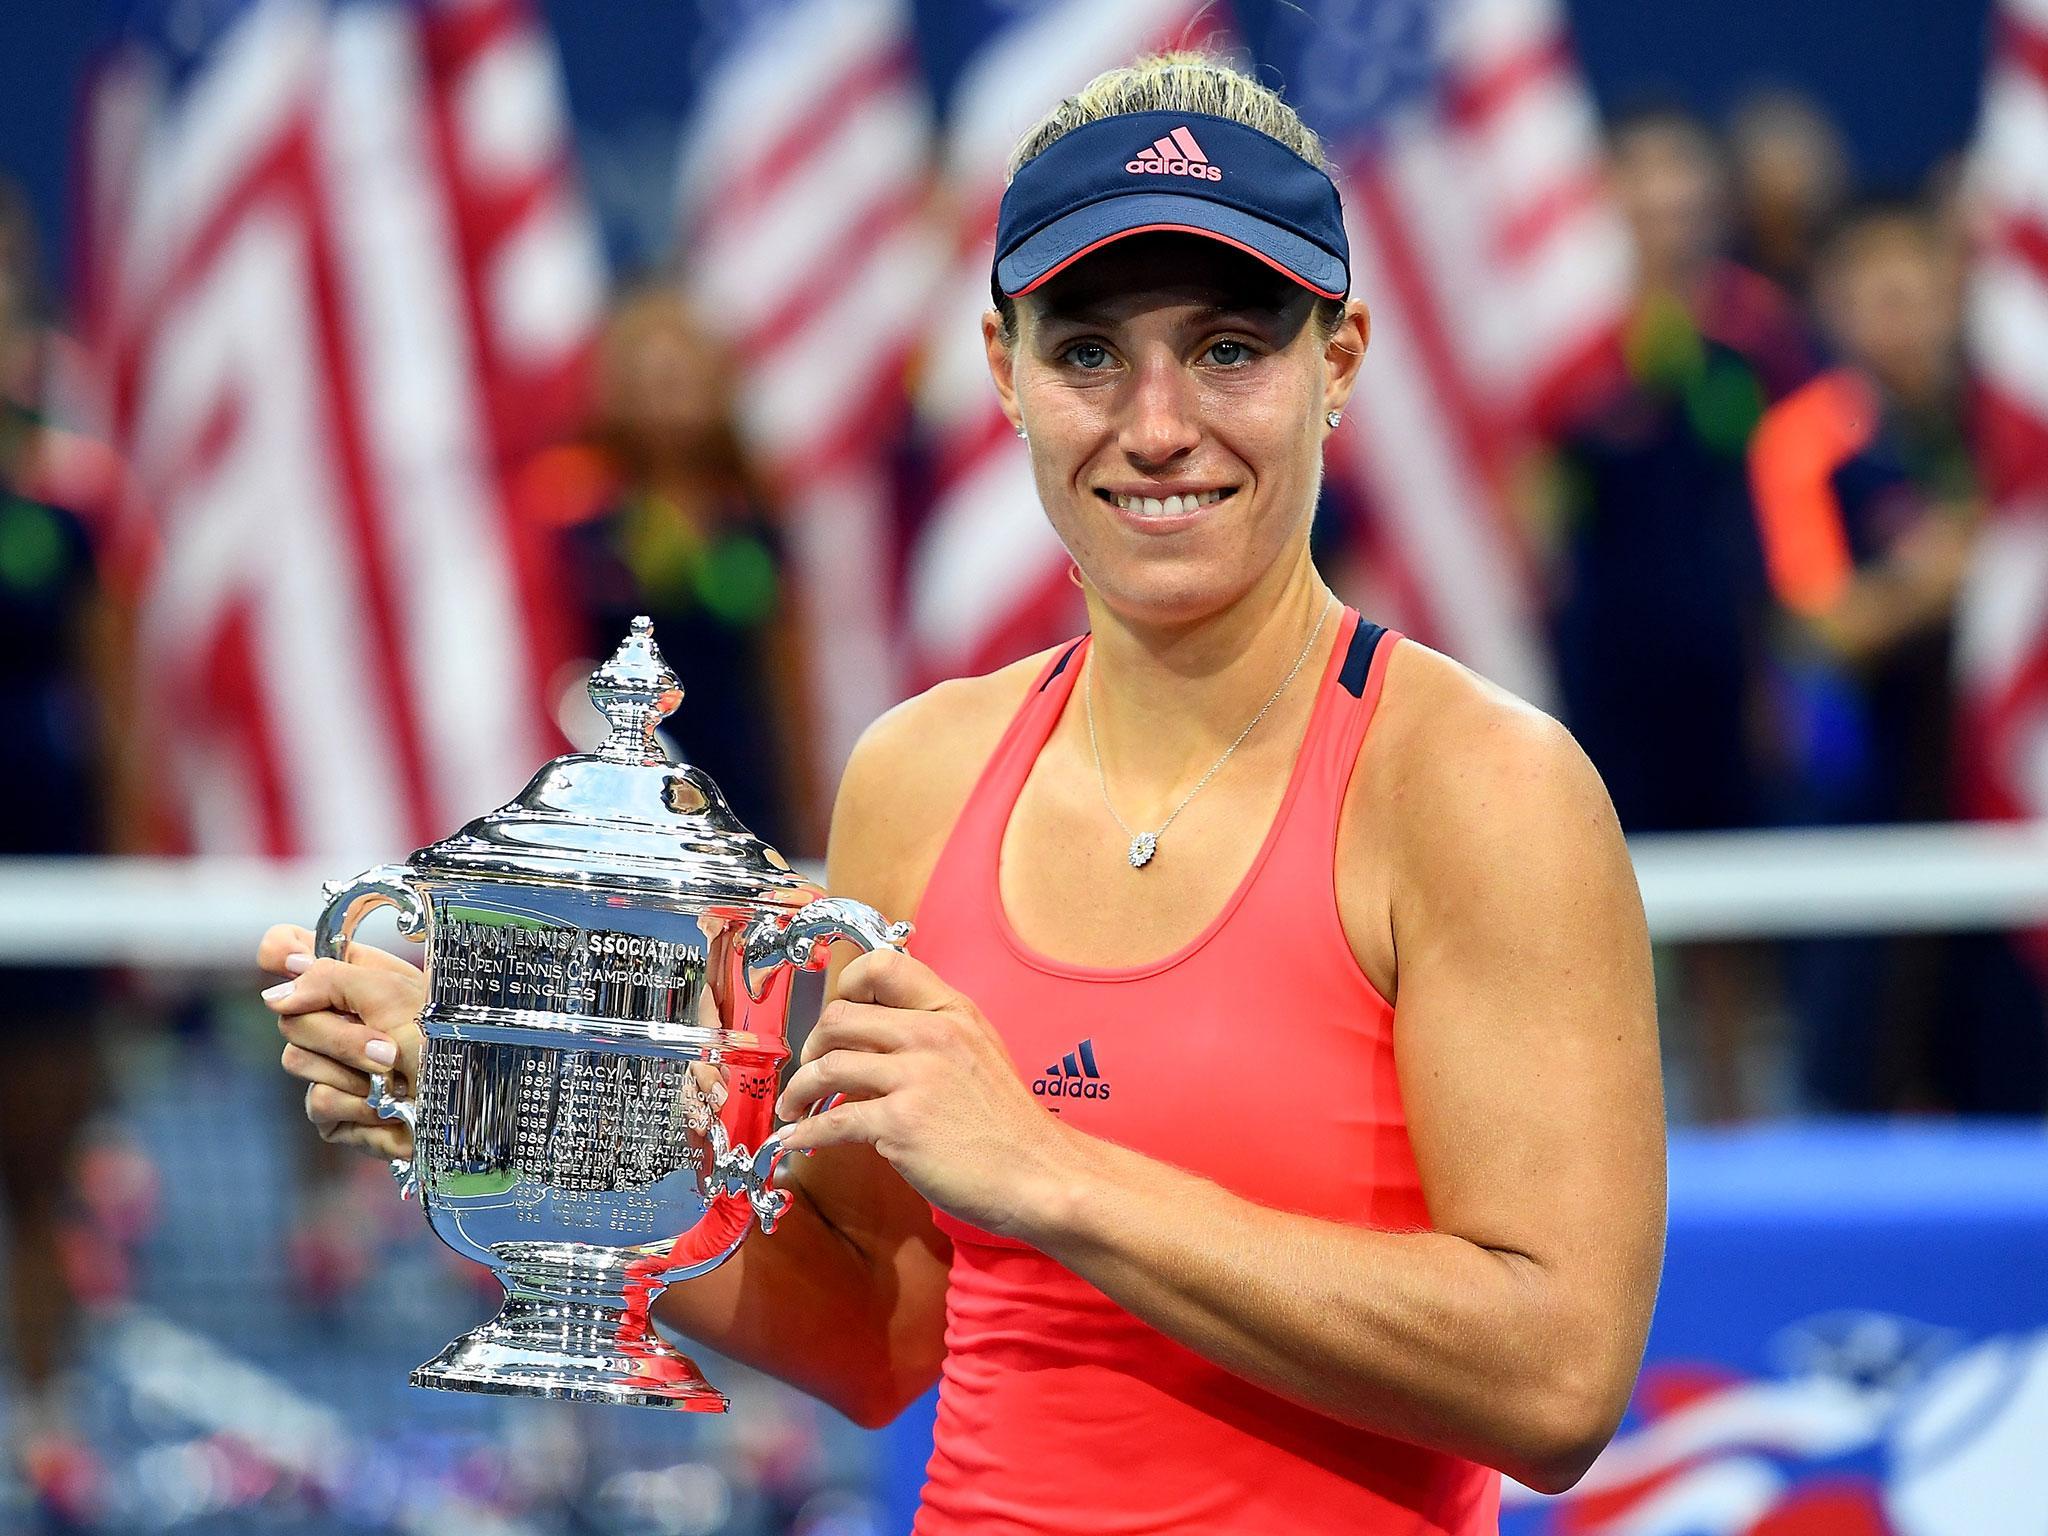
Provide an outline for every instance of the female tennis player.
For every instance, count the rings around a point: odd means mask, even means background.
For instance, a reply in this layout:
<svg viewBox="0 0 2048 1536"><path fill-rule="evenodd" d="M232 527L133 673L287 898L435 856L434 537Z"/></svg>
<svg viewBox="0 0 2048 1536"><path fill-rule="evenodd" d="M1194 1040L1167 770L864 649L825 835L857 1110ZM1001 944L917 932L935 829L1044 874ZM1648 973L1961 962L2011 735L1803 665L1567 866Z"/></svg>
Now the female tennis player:
<svg viewBox="0 0 2048 1536"><path fill-rule="evenodd" d="M1102 76L1026 136L1003 204L985 341L996 393L1028 445L1039 495L1084 584L1090 634L986 676L947 682L876 721L848 765L829 834L829 887L917 921L910 955L877 952L844 963L779 1107L846 1095L791 1133L793 1210L775 1236L661 1298L662 1322L877 1425L942 1383L918 1533L1492 1532L1502 1471L1546 1491L1571 1485L1614 1431L1639 1365L1662 1252L1663 1124L1648 945L1632 872L1604 790L1568 734L1542 714L1336 601L1308 554L1322 449L1357 380L1370 326L1349 288L1340 204L1312 134L1272 92L1208 59L1177 54ZM387 1156L409 1150L364 1104L365 1072L417 1050L421 979L393 959L309 966L305 929L269 934L263 962L304 978L274 1004L320 1134Z"/></svg>

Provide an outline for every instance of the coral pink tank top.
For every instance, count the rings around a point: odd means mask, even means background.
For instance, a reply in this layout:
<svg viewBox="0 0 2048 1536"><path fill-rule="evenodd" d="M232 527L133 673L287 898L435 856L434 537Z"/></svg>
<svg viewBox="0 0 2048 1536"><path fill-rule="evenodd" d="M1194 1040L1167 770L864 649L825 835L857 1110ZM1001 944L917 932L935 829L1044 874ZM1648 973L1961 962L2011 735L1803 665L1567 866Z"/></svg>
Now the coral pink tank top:
<svg viewBox="0 0 2048 1536"><path fill-rule="evenodd" d="M998 894L998 852L1014 802L1073 690L1088 640L1063 648L1035 682L958 818L919 905L913 951L984 1009L1035 1095L1078 1128L1200 1175L1262 1205L1377 1228L1413 1230L1429 1225L1396 1080L1391 1007L1360 970L1339 922L1334 872L1338 815L1398 637L1346 610L1284 798L1246 877L1205 930L1176 952L1138 967L1107 969L1069 965L1031 950L1009 925ZM1348 1426L1256 1387L1171 1340L1035 1249L937 1215L953 1246L942 1384L917 1536L1012 1536L1016 1533L1207 1536L1494 1532L1499 1475L1477 1465Z"/></svg>

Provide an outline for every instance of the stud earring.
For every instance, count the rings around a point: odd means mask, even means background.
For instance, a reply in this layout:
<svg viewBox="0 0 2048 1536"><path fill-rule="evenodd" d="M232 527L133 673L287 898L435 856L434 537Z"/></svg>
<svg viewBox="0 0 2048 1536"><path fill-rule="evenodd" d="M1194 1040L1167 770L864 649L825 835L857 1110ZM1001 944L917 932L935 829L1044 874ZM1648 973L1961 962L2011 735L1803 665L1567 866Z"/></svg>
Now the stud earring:
<svg viewBox="0 0 2048 1536"><path fill-rule="evenodd" d="M1334 430L1339 426L1342 418L1342 411L1332 410L1326 414L1327 425Z"/></svg>
<svg viewBox="0 0 2048 1536"><path fill-rule="evenodd" d="M1024 426L1019 422L1014 428L1016 437L1021 440L1028 438L1028 434Z"/></svg>

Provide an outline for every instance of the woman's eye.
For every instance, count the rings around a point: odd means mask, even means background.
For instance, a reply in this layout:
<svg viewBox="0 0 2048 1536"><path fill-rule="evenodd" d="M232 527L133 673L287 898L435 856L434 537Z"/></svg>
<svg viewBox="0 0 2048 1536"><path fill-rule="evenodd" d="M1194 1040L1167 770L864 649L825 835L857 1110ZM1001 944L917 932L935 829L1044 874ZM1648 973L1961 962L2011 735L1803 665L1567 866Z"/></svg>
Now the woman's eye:
<svg viewBox="0 0 2048 1536"><path fill-rule="evenodd" d="M1065 354L1067 360L1081 369L1092 371L1105 367L1110 357L1106 348L1101 343L1084 341L1070 346Z"/></svg>
<svg viewBox="0 0 2048 1536"><path fill-rule="evenodd" d="M1240 340L1225 338L1213 342L1207 352L1208 360L1220 366L1233 366L1250 360L1251 350L1247 343Z"/></svg>

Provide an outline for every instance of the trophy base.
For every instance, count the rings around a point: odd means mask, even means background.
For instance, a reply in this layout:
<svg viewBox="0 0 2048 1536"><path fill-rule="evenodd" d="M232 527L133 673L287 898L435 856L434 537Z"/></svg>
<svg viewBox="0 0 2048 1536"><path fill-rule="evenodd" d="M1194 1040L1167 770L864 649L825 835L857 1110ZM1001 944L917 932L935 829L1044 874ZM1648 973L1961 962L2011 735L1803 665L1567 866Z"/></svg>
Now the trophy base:
<svg viewBox="0 0 2048 1536"><path fill-rule="evenodd" d="M409 1375L413 1386L435 1390L536 1397L699 1412L725 1412L728 1398L708 1384L693 1361L664 1340L649 1325L644 1314L585 1302L527 1296L514 1292L493 1320L463 1335Z"/></svg>

